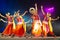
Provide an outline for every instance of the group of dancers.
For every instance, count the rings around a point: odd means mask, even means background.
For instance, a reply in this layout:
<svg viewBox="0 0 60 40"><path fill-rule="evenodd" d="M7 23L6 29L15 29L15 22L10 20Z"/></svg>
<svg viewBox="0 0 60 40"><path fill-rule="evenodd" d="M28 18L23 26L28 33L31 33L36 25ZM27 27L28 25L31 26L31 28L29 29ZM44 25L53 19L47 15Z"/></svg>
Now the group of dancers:
<svg viewBox="0 0 60 40"><path fill-rule="evenodd" d="M44 6L41 6L41 10L44 16L44 20L43 18L42 23L38 14L37 4L35 4L35 8L33 7L29 9L29 11L32 15L31 14L32 22L32 27L31 31L32 29L31 34L35 36L35 37L39 37L43 35L45 37L47 37L48 32L49 33L53 36L55 36L54 32L53 34L53 29L51 21L54 20L56 20L60 18L58 17L55 19L51 18L51 13L47 12L47 13L44 12L43 7ZM15 15L10 15L10 13L7 13L6 16L3 16L1 13L0 16L2 17L8 20L9 21L6 21L2 19L0 19L2 21L8 23L6 27L2 33L2 35L6 35L9 36L13 35L19 37L25 36L26 32L26 23L23 18L23 16L27 13L29 12L27 11L25 11L24 14L20 15L20 11L18 9L18 11L13 14Z"/></svg>

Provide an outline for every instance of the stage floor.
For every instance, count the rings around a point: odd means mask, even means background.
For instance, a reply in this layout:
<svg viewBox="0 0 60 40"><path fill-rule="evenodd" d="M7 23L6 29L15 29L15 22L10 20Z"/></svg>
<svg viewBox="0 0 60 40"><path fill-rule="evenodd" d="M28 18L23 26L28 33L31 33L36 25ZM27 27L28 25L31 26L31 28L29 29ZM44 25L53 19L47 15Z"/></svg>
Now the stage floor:
<svg viewBox="0 0 60 40"><path fill-rule="evenodd" d="M15 37L7 36L2 37L0 32L0 40L60 40L60 37L36 37L29 35L25 37L19 37L13 36Z"/></svg>
<svg viewBox="0 0 60 40"><path fill-rule="evenodd" d="M46 38L42 37L0 37L0 40L60 40L60 37L44 37Z"/></svg>

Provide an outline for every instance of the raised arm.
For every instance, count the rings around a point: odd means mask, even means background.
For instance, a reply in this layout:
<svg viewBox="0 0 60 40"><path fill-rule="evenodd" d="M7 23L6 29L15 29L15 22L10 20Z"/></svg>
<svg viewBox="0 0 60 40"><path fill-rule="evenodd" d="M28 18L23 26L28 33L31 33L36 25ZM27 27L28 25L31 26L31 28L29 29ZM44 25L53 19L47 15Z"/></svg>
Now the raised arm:
<svg viewBox="0 0 60 40"><path fill-rule="evenodd" d="M14 12L13 18L14 17L15 17L17 12Z"/></svg>
<svg viewBox="0 0 60 40"><path fill-rule="evenodd" d="M25 11L24 14L20 15L23 16L29 11Z"/></svg>
<svg viewBox="0 0 60 40"><path fill-rule="evenodd" d="M35 9L38 10L37 7L37 3L35 3Z"/></svg>
<svg viewBox="0 0 60 40"><path fill-rule="evenodd" d="M43 6L41 6L41 10L43 14L44 16L45 14L45 13L43 9Z"/></svg>
<svg viewBox="0 0 60 40"><path fill-rule="evenodd" d="M54 19L53 18L50 20L58 20L60 17L58 15L58 17Z"/></svg>
<svg viewBox="0 0 60 40"><path fill-rule="evenodd" d="M19 10L15 13L19 13L21 11Z"/></svg>
<svg viewBox="0 0 60 40"><path fill-rule="evenodd" d="M1 17L6 18L6 17L0 14Z"/></svg>

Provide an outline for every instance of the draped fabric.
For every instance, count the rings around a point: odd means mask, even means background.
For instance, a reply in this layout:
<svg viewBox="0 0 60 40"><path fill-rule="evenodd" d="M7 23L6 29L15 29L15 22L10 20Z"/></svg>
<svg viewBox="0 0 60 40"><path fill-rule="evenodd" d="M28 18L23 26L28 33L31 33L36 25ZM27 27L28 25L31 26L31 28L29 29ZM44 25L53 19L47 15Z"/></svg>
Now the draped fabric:
<svg viewBox="0 0 60 40"><path fill-rule="evenodd" d="M16 18L17 22L16 27L15 36L19 36L20 37L25 35L26 29L26 24L24 22L23 18L20 16L19 16Z"/></svg>

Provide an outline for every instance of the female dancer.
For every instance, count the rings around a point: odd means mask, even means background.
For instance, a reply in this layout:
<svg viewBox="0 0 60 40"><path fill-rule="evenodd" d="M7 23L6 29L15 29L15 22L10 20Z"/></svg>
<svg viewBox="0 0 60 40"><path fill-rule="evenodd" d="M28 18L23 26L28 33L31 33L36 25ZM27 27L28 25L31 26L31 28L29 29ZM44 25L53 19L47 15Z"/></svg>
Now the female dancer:
<svg viewBox="0 0 60 40"><path fill-rule="evenodd" d="M8 23L6 27L2 33L2 34L7 36L11 35L12 31L13 24L13 20L12 15L11 17L9 12L8 14L7 12L6 17L0 14L1 17L8 19ZM3 21L3 20L2 19L2 21Z"/></svg>
<svg viewBox="0 0 60 40"><path fill-rule="evenodd" d="M15 15L15 19L13 20L17 21L15 23L16 27L15 32L15 36L16 36L20 37L25 35L26 29L26 25L23 18L21 17L24 16L27 12L26 10L25 13L23 15L19 15L19 10L18 10Z"/></svg>
<svg viewBox="0 0 60 40"><path fill-rule="evenodd" d="M31 19L32 18L33 19L32 28L32 34L36 37L41 36L41 31L42 33L41 27L42 25L38 14L37 9L37 4L35 4L35 8L33 8L33 7L29 9L29 11L32 15Z"/></svg>
<svg viewBox="0 0 60 40"><path fill-rule="evenodd" d="M42 23L43 29L42 27L44 37L46 37L48 32L53 36L55 36L53 32L53 30L51 22L52 20L56 20L60 18L58 17L55 19L51 18L51 13L47 12L47 14L45 14L45 12L43 10L43 6L41 6L41 10L44 16L44 19Z"/></svg>

